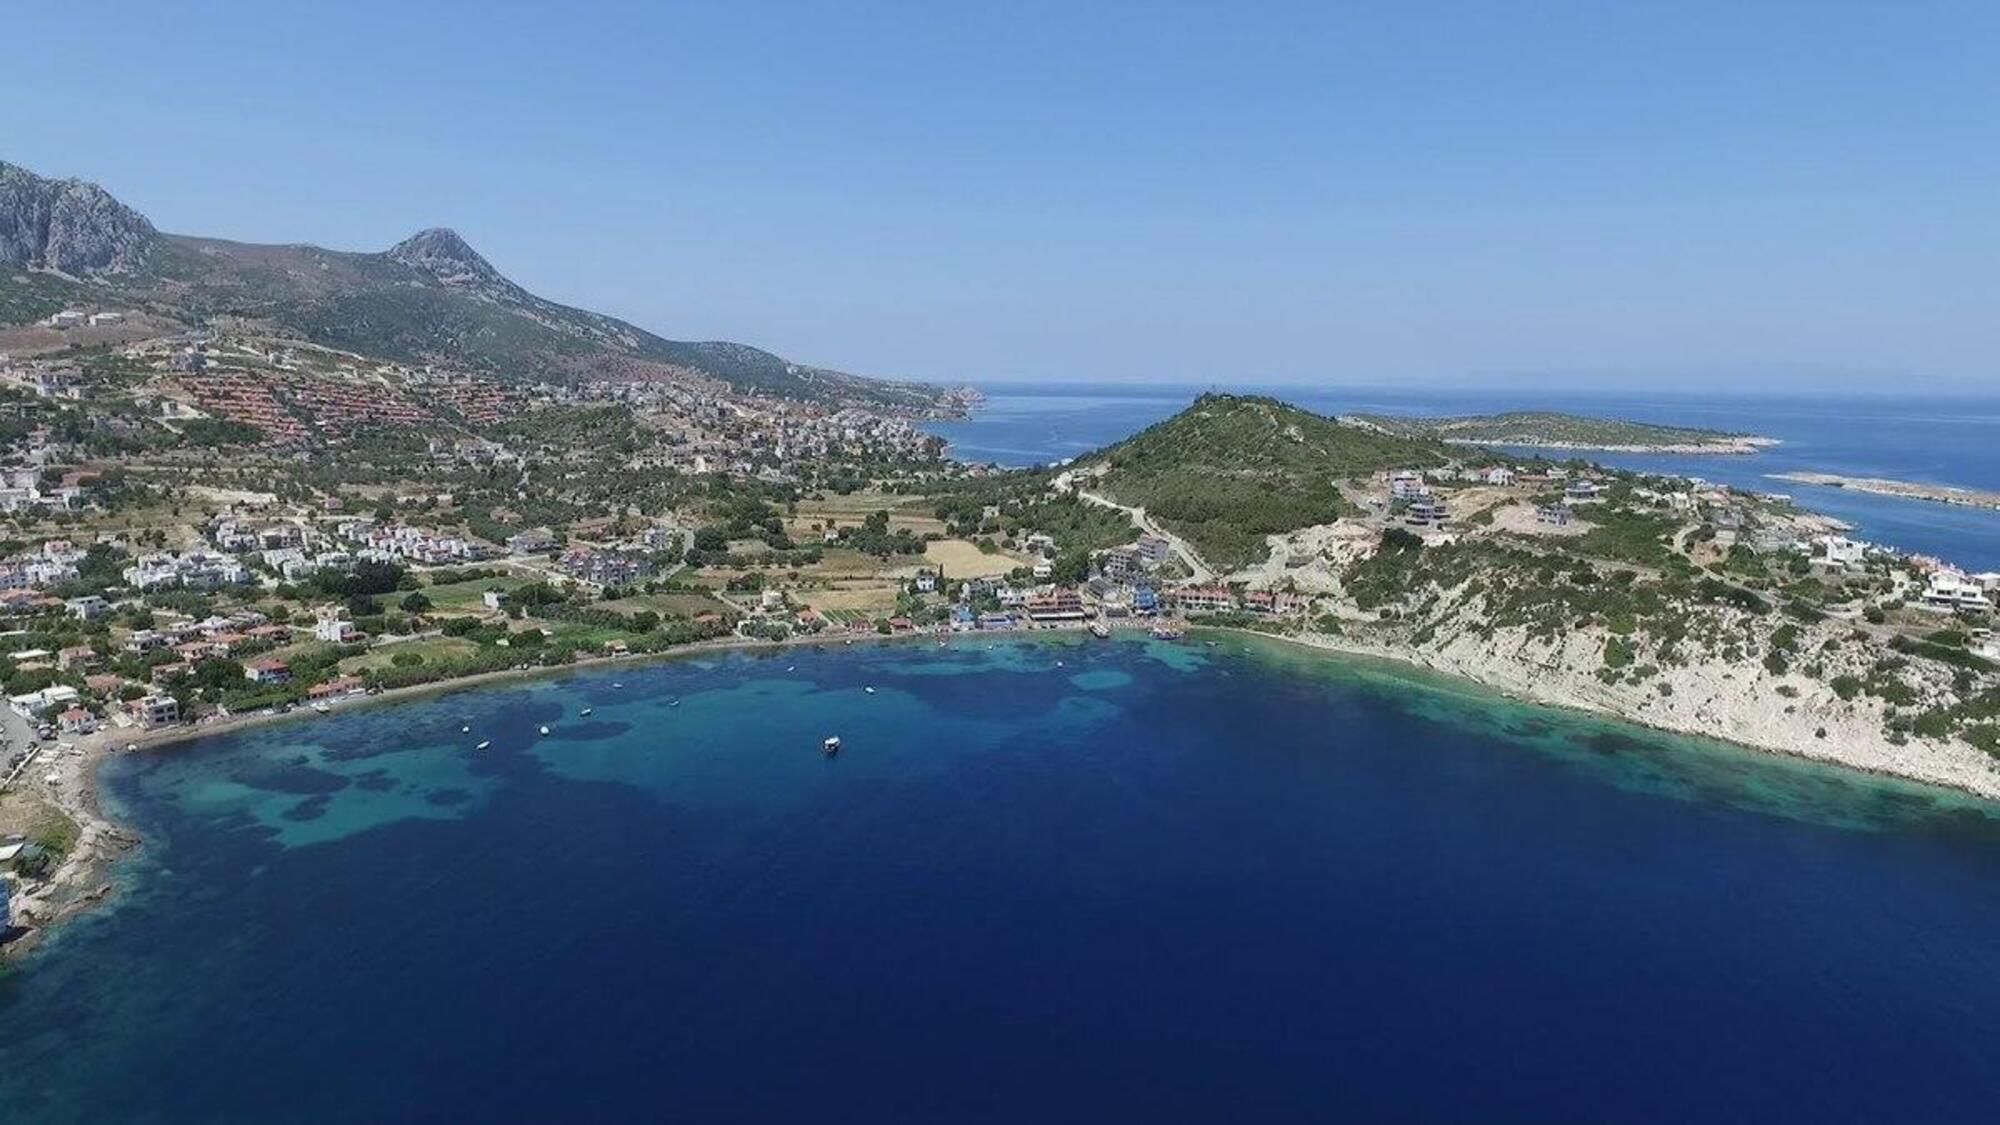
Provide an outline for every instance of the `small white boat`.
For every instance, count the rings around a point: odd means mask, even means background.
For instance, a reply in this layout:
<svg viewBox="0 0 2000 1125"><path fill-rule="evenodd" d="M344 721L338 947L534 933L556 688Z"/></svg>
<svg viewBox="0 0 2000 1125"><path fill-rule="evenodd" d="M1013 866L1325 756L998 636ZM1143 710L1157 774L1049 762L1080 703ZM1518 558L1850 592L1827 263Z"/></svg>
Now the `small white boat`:
<svg viewBox="0 0 2000 1125"><path fill-rule="evenodd" d="M836 736L825 738L823 745L823 754L828 757L832 757L838 753L841 747L841 739Z"/></svg>
<svg viewBox="0 0 2000 1125"><path fill-rule="evenodd" d="M676 708L681 705L681 701L679 698L675 698L669 703L670 708Z"/></svg>
<svg viewBox="0 0 2000 1125"><path fill-rule="evenodd" d="M613 689L622 689L623 685L622 682L615 682L611 685Z"/></svg>
<svg viewBox="0 0 2000 1125"><path fill-rule="evenodd" d="M593 708L585 707L579 713L579 717L587 717L593 714Z"/></svg>
<svg viewBox="0 0 2000 1125"><path fill-rule="evenodd" d="M789 673L795 671L795 666L787 666L789 667L785 670Z"/></svg>
<svg viewBox="0 0 2000 1125"><path fill-rule="evenodd" d="M461 733L470 733L470 728L469 724L461 726Z"/></svg>
<svg viewBox="0 0 2000 1125"><path fill-rule="evenodd" d="M492 745L491 740L483 740L475 746L475 750L482 751L488 749Z"/></svg>
<svg viewBox="0 0 2000 1125"><path fill-rule="evenodd" d="M872 686L864 687L864 692L871 695L876 693L876 689Z"/></svg>
<svg viewBox="0 0 2000 1125"><path fill-rule="evenodd" d="M542 736L547 736L551 733L550 728L546 725L539 726L539 734Z"/></svg>
<svg viewBox="0 0 2000 1125"><path fill-rule="evenodd" d="M1056 663L1056 667L1060 668L1064 666L1064 662L1059 659Z"/></svg>
<svg viewBox="0 0 2000 1125"><path fill-rule="evenodd" d="M330 712L331 708L325 701L316 701L311 704L311 709L317 713L322 714L326 714Z"/></svg>

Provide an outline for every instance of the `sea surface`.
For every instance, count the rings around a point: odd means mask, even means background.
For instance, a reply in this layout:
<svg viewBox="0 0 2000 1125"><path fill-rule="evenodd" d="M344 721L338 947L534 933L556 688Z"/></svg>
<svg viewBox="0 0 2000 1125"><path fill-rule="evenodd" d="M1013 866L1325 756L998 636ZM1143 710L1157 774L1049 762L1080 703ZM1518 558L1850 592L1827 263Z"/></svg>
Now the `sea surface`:
<svg viewBox="0 0 2000 1125"><path fill-rule="evenodd" d="M604 668L344 711L112 760L103 777L115 810L146 835L110 905L69 925L0 980L0 1118L10 1122L703 1121L1992 1121L2000 1085L2000 813L1966 797L1515 704L1444 681L1233 636L1208 644L1045 636L770 651Z"/></svg>
<svg viewBox="0 0 2000 1125"><path fill-rule="evenodd" d="M2000 395L1981 397L1817 395L1763 396L1655 392L1495 391L1351 387L1327 388L1293 387L1264 388L1263 392L1321 413L1374 412L1429 416L1539 409L1757 434L1781 439L1784 444L1753 456L1674 456L1580 452L1575 455L1605 464L1649 472L1698 477L1758 491L1790 494L1803 506L1854 524L1856 537L1949 560L1975 570L2000 570L2000 513L1772 480L1770 474L1798 471L1881 477L2000 491ZM970 420L930 424L960 459L1026 467L1074 457L1122 439L1179 411L1206 387L1116 384L1006 384L986 388L987 404Z"/></svg>

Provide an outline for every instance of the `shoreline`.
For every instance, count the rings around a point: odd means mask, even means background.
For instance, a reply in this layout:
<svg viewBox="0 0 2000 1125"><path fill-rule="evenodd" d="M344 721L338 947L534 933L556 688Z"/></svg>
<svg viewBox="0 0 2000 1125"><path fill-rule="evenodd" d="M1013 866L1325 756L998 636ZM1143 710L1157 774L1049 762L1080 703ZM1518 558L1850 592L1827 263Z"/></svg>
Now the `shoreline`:
<svg viewBox="0 0 2000 1125"><path fill-rule="evenodd" d="M1854 477L1812 471L1793 471L1768 475L1771 479L1845 490L1864 494L1983 510L2000 510L2000 492L1877 477Z"/></svg>
<svg viewBox="0 0 2000 1125"><path fill-rule="evenodd" d="M302 705L289 712L231 715L205 723L140 732L102 731L77 740L52 766L62 779L49 792L49 801L79 824L79 839L59 867L31 894L16 894L16 914L32 917L33 927L0 948L0 964L27 953L65 921L112 897L117 887L109 878L118 860L145 842L140 835L105 812L98 776L103 763L117 753L144 753L284 722L327 716ZM1676 725L1581 698L1531 690L1477 676L1414 652L1352 641L1325 634L1297 635L1179 621L1188 630L1261 639L1334 659L1358 659L1447 678L1488 694L1540 708L1607 720L1656 733L1699 738L1753 752L1810 762L1869 776L1951 791L1987 801L2000 801L2000 785L1981 788L1966 781L1872 765L1833 742L1812 750L1757 742L1691 724ZM917 632L891 635L800 636L777 641L729 636L656 653L589 657L567 664L505 669L341 698L330 703L330 715L352 708L403 703L433 695L622 665L644 665L712 655L798 648L935 641L947 646L953 638L978 634ZM1089 633L1084 622L1063 622L1010 631L1009 637ZM1114 626L1114 633L1133 633L1152 625L1133 621Z"/></svg>
<svg viewBox="0 0 2000 1125"><path fill-rule="evenodd" d="M1345 640L1326 634L1290 635L1229 628L1216 631L1246 633L1322 654L1374 661L1448 678L1500 697L1540 708L1603 719L1661 734L1702 739L1748 751L1834 768L1881 779L1944 790L2000 805L2000 779L1987 778L1982 785L1965 778L1878 765L1862 760L1860 748L1833 741L1806 747L1760 742L1696 724L1674 724L1607 705L1573 694L1536 693L1517 685L1481 678L1453 664L1409 652Z"/></svg>
<svg viewBox="0 0 2000 1125"><path fill-rule="evenodd" d="M1448 437L1443 439L1448 444L1519 449L1666 455L1717 456L1751 456L1782 444L1782 439L1758 436L1739 438L1720 438L1712 441L1652 444L1591 443L1550 440L1506 440Z"/></svg>
<svg viewBox="0 0 2000 1125"><path fill-rule="evenodd" d="M570 663L509 668L327 700L330 710L325 715L304 705L285 712L230 715L205 722L141 731L106 729L51 748L48 768L60 777L47 791L50 803L79 826L78 839L57 869L31 892L17 891L13 899L16 919L32 919L32 924L0 946L0 966L30 951L58 925L112 897L117 887L109 878L117 861L144 843L143 837L105 812L98 775L104 762L119 753L143 753L281 723L330 717L351 709L408 702L426 696L514 681L547 678L573 671L656 663L701 656L813 646L900 643L947 638L958 634L924 632L884 635L872 632L838 636L806 635L776 641L735 636L699 641L661 652L580 658ZM1086 631L1084 622L1045 625L1013 631L1015 635Z"/></svg>

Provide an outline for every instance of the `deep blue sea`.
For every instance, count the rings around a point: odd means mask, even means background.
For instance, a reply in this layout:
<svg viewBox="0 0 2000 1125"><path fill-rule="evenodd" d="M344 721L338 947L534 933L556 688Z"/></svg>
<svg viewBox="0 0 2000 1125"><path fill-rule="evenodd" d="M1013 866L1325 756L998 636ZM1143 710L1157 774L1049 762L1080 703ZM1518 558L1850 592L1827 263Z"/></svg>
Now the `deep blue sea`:
<svg viewBox="0 0 2000 1125"><path fill-rule="evenodd" d="M1992 1121L2000 1077L2000 811L1949 794L1532 708L1413 675L1233 637L1206 644L1027 637L718 656L596 670L355 710L115 759L104 775L116 808L146 835L111 906L77 921L0 980L0 1118L10 1122L707 1121ZM834 761L818 753L829 733L847 742Z"/></svg>
<svg viewBox="0 0 2000 1125"><path fill-rule="evenodd" d="M1885 477L2000 491L2000 395L1980 397L1816 395L1764 396L1677 393L1278 387L1263 392L1325 414L1366 411L1418 415L1482 413L1510 410L1547 410L1763 434L1785 443L1760 455L1741 457L1684 457L1578 453L1602 464L1703 478L1761 491L1790 493L1801 505L1853 523L1860 538L1949 559L1976 570L2000 569L2000 514L1771 480L1769 474L1798 470ZM1121 439L1180 410L1204 388L1118 384L1009 384L987 388L988 403L973 419L929 426L950 441L953 456L1022 467L1073 457Z"/></svg>

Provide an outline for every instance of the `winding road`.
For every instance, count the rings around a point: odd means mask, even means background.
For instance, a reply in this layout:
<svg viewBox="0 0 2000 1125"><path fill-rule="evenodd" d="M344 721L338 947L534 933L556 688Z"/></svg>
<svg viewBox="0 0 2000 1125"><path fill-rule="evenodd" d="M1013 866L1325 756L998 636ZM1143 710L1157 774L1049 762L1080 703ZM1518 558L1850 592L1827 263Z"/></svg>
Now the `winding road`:
<svg viewBox="0 0 2000 1125"><path fill-rule="evenodd" d="M1123 505L1101 495L1077 488L1075 494L1084 501L1124 512L1147 534L1166 539L1190 570L1192 579L1196 584L1207 584L1214 580L1215 574L1186 541L1156 524L1147 514L1143 507Z"/></svg>

